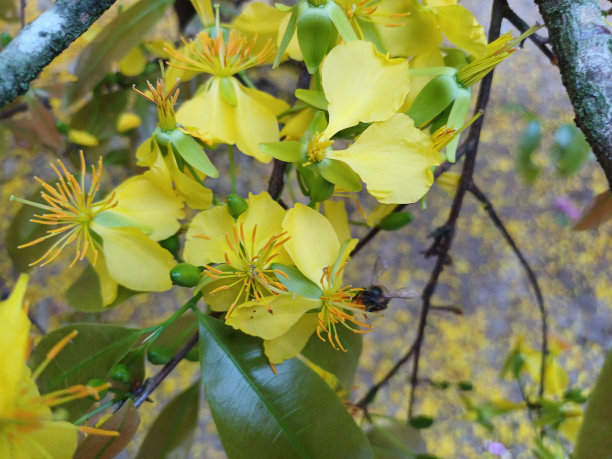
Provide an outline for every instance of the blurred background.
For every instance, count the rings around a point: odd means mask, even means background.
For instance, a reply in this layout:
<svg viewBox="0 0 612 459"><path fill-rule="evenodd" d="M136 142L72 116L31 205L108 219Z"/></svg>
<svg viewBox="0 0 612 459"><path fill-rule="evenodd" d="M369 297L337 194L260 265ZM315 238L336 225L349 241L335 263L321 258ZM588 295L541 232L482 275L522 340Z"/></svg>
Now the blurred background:
<svg viewBox="0 0 612 459"><path fill-rule="evenodd" d="M612 228L609 223L594 230L574 233L570 227L594 196L606 189L605 178L594 158L573 126L573 113L556 68L530 41L496 69L477 161L475 182L487 195L537 275L548 310L550 337L562 350L559 360L570 376L570 387L591 388L611 341L612 251L608 250ZM430 315L422 354L415 412L435 419L433 426L422 431L430 453L443 457L478 457L486 453L490 441L500 442L516 457L527 457L536 434L523 409L492 419L493 431L466 419L463 397L475 401L504 400L521 402L517 384L499 377L505 360L519 335L535 350L539 345L539 318L536 300L520 264L474 197L467 195L451 251L452 263L443 272L433 304L459 307L464 313L434 312ZM9 200L10 195L29 196L38 188L32 177L52 178L48 164L58 156L71 163L76 151L59 141L50 110L39 112L31 108L8 119L0 117L0 210L0 279L10 287L17 278L6 241L10 223L21 206ZM381 232L348 266L347 278L354 286L369 285L377 258L383 258L389 266L379 282L390 289L409 288L421 292L435 261L422 256L432 240L427 235L444 223L452 198L436 185L427 197L425 210L416 204L409 207L415 218L412 224L398 232ZM188 298L188 292L176 289L164 294L140 294L111 310L96 314L76 312L64 300L64 292L78 276L81 268L66 269L65 261L32 270L30 297L32 315L44 329L51 330L67 322L90 321L138 326L154 325L174 311ZM355 401L389 370L414 339L420 302L394 299L387 310L373 321L374 331L364 336L360 367L350 400ZM197 377L197 365L185 361L140 411L144 430L125 455L132 458L144 433L166 401ZM408 405L410 364L405 366L379 394L370 411L405 419ZM113 146L115 161L105 161L107 188L128 177L135 160L128 155L150 134L156 117L151 105L150 116L137 131L124 139L128 154ZM239 193L266 191L271 167L238 154ZM225 457L205 402L201 404L200 431L192 449L191 457ZM297 73L283 66L277 77L263 69L252 78L264 90L274 83L280 95L290 102ZM57 59L43 76L50 89L66 80L68 65L85 45L86 36ZM170 9L165 19L147 37L179 38L176 16ZM510 1L514 10L530 24L541 20L531 0ZM462 1L487 29L491 2ZM49 3L28 1L27 16L31 19ZM220 148L211 157L220 170L227 170L227 159ZM207 184L222 195L229 193L229 182ZM87 153L90 159L109 152L93 146ZM6 32L15 33L19 25L8 22ZM371 209L375 204L364 195L361 203ZM363 236L364 229L356 226L354 236ZM194 89L195 84L185 86L183 95ZM514 29L505 21L501 32ZM111 10L102 21L116 14ZM134 2L119 1L123 6Z"/></svg>

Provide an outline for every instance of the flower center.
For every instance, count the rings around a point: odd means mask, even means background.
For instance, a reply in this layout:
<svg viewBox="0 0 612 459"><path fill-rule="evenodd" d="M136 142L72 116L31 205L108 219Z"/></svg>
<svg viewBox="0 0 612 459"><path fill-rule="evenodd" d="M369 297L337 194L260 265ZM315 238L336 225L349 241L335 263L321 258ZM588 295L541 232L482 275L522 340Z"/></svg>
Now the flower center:
<svg viewBox="0 0 612 459"><path fill-rule="evenodd" d="M327 139L322 136L322 133L316 133L313 138L313 139L309 141L307 148L307 155L308 161L305 165L316 163L322 161L325 157L325 153L328 148L333 144L333 141Z"/></svg>
<svg viewBox="0 0 612 459"><path fill-rule="evenodd" d="M256 35L251 41L235 30L230 30L227 42L219 29L213 29L218 31L216 37L212 38L207 32L200 32L195 39L188 42L183 39L185 51L181 52L170 47L166 47L163 49L175 59L168 64L181 69L197 71L211 74L215 76L230 76L247 69L265 63L274 55L274 46L270 38L260 51L255 54L254 49L257 39Z"/></svg>
<svg viewBox="0 0 612 459"><path fill-rule="evenodd" d="M176 121L175 112L173 107L176 103L180 91L177 87L179 83L179 78L173 87L166 93L165 83L162 79L158 79L155 87L147 80L147 85L151 93L151 97L135 88L134 84L132 89L145 98L157 105L158 119L160 128L165 131L169 131L176 128Z"/></svg>
<svg viewBox="0 0 612 459"><path fill-rule="evenodd" d="M238 291L226 315L226 319L241 301L258 300L270 295L276 295L287 291L286 287L276 280L276 274L288 277L282 271L268 267L280 253L281 248L290 238L286 232L271 236L263 246L256 248L256 239L257 225L254 226L249 239L245 237L244 226L242 222L239 227L234 223L232 234L226 233L225 237L229 252L225 252L225 262L229 269L219 269L219 267L205 266L204 274L214 279L226 279L227 283L211 291L211 294L234 287L238 287ZM274 312L266 305L269 313ZM208 238L200 235L196 237Z"/></svg>
<svg viewBox="0 0 612 459"><path fill-rule="evenodd" d="M413 14L409 11L402 13L383 13L378 10L379 7L385 0L361 0L361 1L348 5L346 13L349 20L358 19L365 21L382 25L386 27L400 27L405 24L399 19Z"/></svg>
<svg viewBox="0 0 612 459"><path fill-rule="evenodd" d="M97 168L92 165L92 179L87 193L85 183L86 166L83 153L81 150L81 176L79 181L68 171L62 162L58 160L59 170L55 165L51 165L59 180L53 187L37 177L35 179L43 189L41 196L46 201L47 205L26 200L12 196L11 199L48 211L42 215L36 215L29 221L50 227L45 235L18 247L23 248L31 246L58 235L59 239L39 258L28 266L39 264L43 266L49 263L59 255L64 247L76 241L77 248L75 256L70 266L85 257L90 249L93 254L92 264L95 265L98 254L97 244L90 233L89 229L91 222L97 214L115 207L118 203L114 198L114 193L99 202L93 202L99 189L102 169L102 156L99 159Z"/></svg>
<svg viewBox="0 0 612 459"><path fill-rule="evenodd" d="M333 274L331 266L325 269L320 282L323 292L321 297L322 303L322 308L318 316L317 335L322 341L326 341L325 336L333 348L347 352L340 340L338 333L338 325L344 326L347 329L355 333L367 333L371 331L371 326L356 319L356 314L365 312L365 306L353 301L356 294L363 289L357 288L353 288L349 285L338 289L339 277L347 263L345 263ZM356 327L363 327L363 330Z"/></svg>

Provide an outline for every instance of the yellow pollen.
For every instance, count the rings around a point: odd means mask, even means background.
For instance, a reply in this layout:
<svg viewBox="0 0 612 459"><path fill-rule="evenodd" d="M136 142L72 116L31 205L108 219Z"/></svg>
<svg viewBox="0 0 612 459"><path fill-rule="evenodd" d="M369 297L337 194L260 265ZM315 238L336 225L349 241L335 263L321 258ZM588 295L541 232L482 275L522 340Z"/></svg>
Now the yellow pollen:
<svg viewBox="0 0 612 459"><path fill-rule="evenodd" d="M85 178L86 166L82 150L80 154L81 164L81 177L78 181L66 168L62 162L58 160L59 168L52 164L51 166L57 176L58 180L54 187L44 182L36 176L35 179L45 191L41 191L41 196L46 204L37 203L12 196L11 199L48 211L41 215L35 214L31 221L35 223L51 226L45 235L18 247L21 248L28 247L57 236L59 238L40 258L32 262L30 266L38 264L43 266L51 262L60 254L64 247L76 242L76 252L71 264L72 265L78 260L82 260L88 253L92 255L92 262L94 266L98 255L98 244L93 238L90 232L90 225L96 215L112 208L118 204L113 194L100 201L95 202L95 196L100 187L100 183L102 172L102 157L99 158L97 167L92 165L91 170L92 179L88 190L86 192Z"/></svg>
<svg viewBox="0 0 612 459"><path fill-rule="evenodd" d="M270 38L258 53L254 52L257 36L251 40L232 29L226 42L221 32L213 39L207 32L200 32L194 40L187 41L183 38L184 48L183 52L167 46L163 49L174 59L168 64L177 68L211 74L220 77L233 75L246 69L260 65L270 60L275 52L275 48Z"/></svg>
<svg viewBox="0 0 612 459"><path fill-rule="evenodd" d="M328 148L333 144L333 140L324 139L321 133L316 133L313 138L308 144L307 151L308 164L322 161L325 157L325 153Z"/></svg>

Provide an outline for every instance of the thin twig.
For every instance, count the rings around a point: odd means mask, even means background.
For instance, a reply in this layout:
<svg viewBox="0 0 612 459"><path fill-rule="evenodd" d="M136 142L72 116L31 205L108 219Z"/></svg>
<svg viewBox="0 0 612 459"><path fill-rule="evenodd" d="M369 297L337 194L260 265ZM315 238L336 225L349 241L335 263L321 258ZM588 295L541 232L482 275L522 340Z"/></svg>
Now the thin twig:
<svg viewBox="0 0 612 459"><path fill-rule="evenodd" d="M466 142L466 153L460 180L445 226L446 230L441 232L437 237L432 247L428 252L437 254L437 258L429 280L424 289L422 295L423 301L418 324L416 337L414 343L415 348L412 372L410 378L411 383L408 416L411 420L415 399L415 393L417 384L420 353L423 343L426 324L431 305L431 299L436 289L439 277L444 268L452 242L456 225L468 187L471 182L475 166L476 158L484 117L482 116L471 125ZM494 0L492 8L490 27L488 37L490 43L499 37L503 15L502 0ZM488 102L492 83L493 72L490 72L481 82L475 111L483 111Z"/></svg>
<svg viewBox="0 0 612 459"><path fill-rule="evenodd" d="M396 374L401 367L403 365L410 360L415 348L414 343L407 351L394 365L384 377L377 383L370 387L366 394L355 404L355 406L362 409L367 417L368 413L368 405L373 402L379 390L388 383L391 378Z"/></svg>
<svg viewBox="0 0 612 459"><path fill-rule="evenodd" d="M269 179L268 192L273 200L278 200L282 192L284 186L284 182L285 168L286 163L278 159L274 159L273 164L273 169Z"/></svg>
<svg viewBox="0 0 612 459"><path fill-rule="evenodd" d="M545 362L548 351L548 345L547 332L548 328L547 321L547 312L545 306L544 299L536 276L530 265L507 230L487 196L472 182L467 190L472 193L476 199L482 203L484 209L495 226L500 232L519 260L526 273L536 297L540 314L542 339L541 342L541 362L539 388L538 394L540 398L543 397L545 376Z"/></svg>
<svg viewBox="0 0 612 459"><path fill-rule="evenodd" d="M160 384L174 369L178 364L185 357L198 341L199 337L199 332L196 332L189 340L156 375L149 379L143 387L142 391L138 392L133 406L138 407L144 403L152 393Z"/></svg>
<svg viewBox="0 0 612 459"><path fill-rule="evenodd" d="M507 19L522 33L529 29L529 25L510 7L506 0L503 0L502 8L504 17ZM558 61L552 50L547 45L547 39L535 33L528 37L550 61L554 65L558 65Z"/></svg>

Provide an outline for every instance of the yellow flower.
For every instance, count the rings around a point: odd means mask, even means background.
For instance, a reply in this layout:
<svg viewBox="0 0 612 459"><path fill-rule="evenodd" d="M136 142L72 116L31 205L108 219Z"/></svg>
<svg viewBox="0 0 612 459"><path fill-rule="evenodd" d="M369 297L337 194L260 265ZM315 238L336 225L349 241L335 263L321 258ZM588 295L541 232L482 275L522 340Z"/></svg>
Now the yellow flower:
<svg viewBox="0 0 612 459"><path fill-rule="evenodd" d="M77 430L90 433L115 436L117 432L110 432L84 427L78 427L68 422L55 419L49 407L89 395L98 396L98 392L106 387L93 388L85 386L77 386L41 396L30 372L25 363L28 355L30 322L24 309L23 300L28 279L26 274L22 273L11 295L6 301L0 302L0 325L2 329L0 336L0 458L29 459L47 458L60 459L71 459L77 447ZM74 335L70 335L51 350L56 354Z"/></svg>
<svg viewBox="0 0 612 459"><path fill-rule="evenodd" d="M205 267L204 274L213 280L204 287L204 297L214 311L227 311L226 317L230 317L235 308L242 303L269 297L285 290L282 284L276 280L275 270L269 266L273 263L287 263L289 259L283 247L287 240L287 234L282 230L281 223L286 211L265 192L258 195L250 194L247 200L248 209L235 220L230 214L226 206L218 206L200 213L194 217L187 232L184 254L185 261L192 264Z"/></svg>
<svg viewBox="0 0 612 459"><path fill-rule="evenodd" d="M209 133L215 142L234 144L244 153L264 162L269 162L271 158L258 150L258 143L276 141L280 138L276 116L289 108L288 104L265 93L242 85L233 75L268 61L274 53L274 48L270 40L258 53L254 54L255 39L249 40L235 30L231 30L226 42L222 33L218 33L215 39L205 32L201 32L194 40L185 43L185 53L169 48L165 49L173 58L169 64L177 68L211 74L212 78L207 81L193 98L183 104L176 114L178 122L188 126L193 126L203 132Z"/></svg>
<svg viewBox="0 0 612 459"><path fill-rule="evenodd" d="M371 42L355 41L334 48L323 62L321 72L323 91L328 101L329 123L326 128L320 120L318 126L314 126L312 137L305 136L301 142L286 142L262 145L262 149L269 154L285 161L296 162L299 166L312 168L326 180L350 191L359 191L362 180L367 185L369 193L383 203L412 203L421 198L428 190L433 182L431 167L440 163L440 156L429 136L416 128L408 116L398 113L410 89L410 78L408 64L404 59L390 59L377 51ZM344 150L333 150L333 136L342 130L355 126L360 122L372 123L358 138L354 143Z"/></svg>
<svg viewBox="0 0 612 459"><path fill-rule="evenodd" d="M177 191L189 207L196 209L206 209L212 204L212 192L202 184L205 178L204 170L215 177L219 175L216 169L195 139L208 143L212 143L209 136L193 129L177 126L174 108L179 92L177 88L178 82L167 92L163 78L158 80L155 88L149 82L150 97L134 88L137 92L148 100L156 104L158 115L158 127L151 138L142 143L136 153L137 165L151 168L149 178L164 189L172 188L172 182Z"/></svg>
<svg viewBox="0 0 612 459"><path fill-rule="evenodd" d="M175 262L171 254L155 242L175 234L180 225L177 219L185 217L182 209L183 203L170 188L162 189L146 176L150 173L129 178L103 199L95 200L99 189L102 169L102 158L100 157L97 168L92 165L92 178L88 191L85 183L86 169L84 157L81 151L80 181L67 170L62 162L58 160L59 168L51 165L59 180L54 187L36 177L37 181L44 190L40 193L46 204L27 201L19 198L14 199L48 212L32 218L32 222L50 226L47 234L19 247L26 247L50 238L57 239L47 252L30 264L43 266L53 261L68 245L76 245L76 250L70 266L87 257L100 277L104 304L110 304L116 297L118 283L136 291L163 291L171 288L169 273Z"/></svg>
<svg viewBox="0 0 612 459"><path fill-rule="evenodd" d="M483 28L477 21L473 14L454 0L435 0L425 1L426 5L422 5L416 0L386 0L378 5L379 14L403 14L401 26L391 28L377 23L377 28L388 51L394 56L414 56L438 47L442 41L442 33L451 42L460 48L475 56L480 56L485 53L487 43Z"/></svg>

